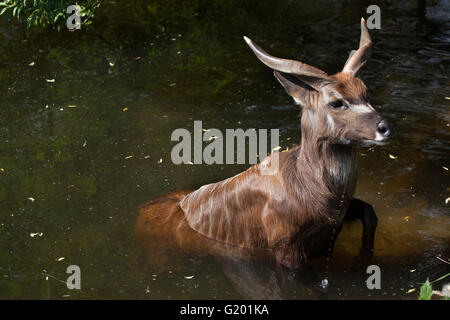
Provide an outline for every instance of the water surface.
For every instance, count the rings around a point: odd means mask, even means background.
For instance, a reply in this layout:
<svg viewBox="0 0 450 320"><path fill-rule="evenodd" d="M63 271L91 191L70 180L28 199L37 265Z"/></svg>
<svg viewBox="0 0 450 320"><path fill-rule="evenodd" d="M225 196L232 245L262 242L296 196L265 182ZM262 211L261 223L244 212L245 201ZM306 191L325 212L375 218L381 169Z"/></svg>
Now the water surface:
<svg viewBox="0 0 450 320"><path fill-rule="evenodd" d="M17 299L235 299L246 298L215 259L176 256L167 261L165 270L152 270L132 234L140 204L176 189L190 189L234 175L248 167L243 165L173 165L170 159L172 131L177 128L193 129L193 120L202 120L204 128L280 128L282 147L290 147L300 140L299 111L273 77L271 72L258 61L242 39L244 33L275 55L299 59L333 73L341 69L349 52L357 46L359 39L359 18L366 14L359 1L310 1L294 2L246 1L244 5L230 1L179 3L175 1L132 1L127 4L108 2L99 11L93 29L58 33L46 30L25 30L22 25L2 22L0 28L0 298ZM388 299L415 299L418 292L406 293L427 278L434 279L449 272L449 266L435 257L450 258L450 218L445 199L450 196L449 174L450 162L449 54L450 28L447 1L440 2L437 7L425 7L425 1L382 4L382 28L371 32L374 43L371 60L362 70L361 77L369 88L371 104L394 123L397 134L394 142L387 147L358 150L359 177L356 195L374 206L379 220L372 263L380 266L382 271L382 290L369 291L364 282L367 276L363 271L352 271L352 261L359 251L361 227L357 222L345 226L338 240L329 269L329 298ZM82 271L82 291L69 291L65 284L67 265L78 264ZM313 298L307 291L294 285L282 294L284 298ZM312 262L319 277L324 277L326 269L321 259Z"/></svg>

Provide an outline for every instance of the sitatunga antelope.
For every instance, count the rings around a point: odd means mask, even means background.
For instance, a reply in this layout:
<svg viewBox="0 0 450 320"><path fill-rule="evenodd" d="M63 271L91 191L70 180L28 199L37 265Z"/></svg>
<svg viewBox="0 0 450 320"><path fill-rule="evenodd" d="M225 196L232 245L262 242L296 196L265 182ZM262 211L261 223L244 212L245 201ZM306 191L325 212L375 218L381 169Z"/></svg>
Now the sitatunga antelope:
<svg viewBox="0 0 450 320"><path fill-rule="evenodd" d="M364 19L362 19L359 48L351 52L341 72L331 75L319 69L298 61L279 58L270 55L248 38L243 38L261 62L273 70L276 78L301 109L301 144L286 152L278 153L278 173L271 175L261 174L263 165L269 166L275 154L267 156L262 162L235 176L216 183L208 184L194 191L177 191L150 201L142 207L136 225L136 234L147 246L151 240L153 245L174 243L185 250L205 252L217 250L214 242L237 248L270 250L278 264L290 270L296 270L302 267L309 256L326 251L332 246L343 225L344 220L360 219L363 227L362 247L370 251L373 247L377 218L371 205L353 197L357 176L355 148L386 144L390 140L392 133L391 125L370 105L367 96L367 88L357 74L369 57L372 44Z"/></svg>

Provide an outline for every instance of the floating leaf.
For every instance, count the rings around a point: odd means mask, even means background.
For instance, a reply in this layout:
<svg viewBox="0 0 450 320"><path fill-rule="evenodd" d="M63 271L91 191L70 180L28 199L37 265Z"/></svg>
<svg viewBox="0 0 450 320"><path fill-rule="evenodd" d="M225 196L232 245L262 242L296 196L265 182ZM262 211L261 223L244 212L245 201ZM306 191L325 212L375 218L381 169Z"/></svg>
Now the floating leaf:
<svg viewBox="0 0 450 320"><path fill-rule="evenodd" d="M65 257L61 257L57 259L57 261L61 261L65 259Z"/></svg>
<svg viewBox="0 0 450 320"><path fill-rule="evenodd" d="M163 159L161 157L158 161L158 163L162 163L163 161Z"/></svg>
<svg viewBox="0 0 450 320"><path fill-rule="evenodd" d="M31 197L27 198L27 199L33 202L35 201L35 199Z"/></svg>
<svg viewBox="0 0 450 320"><path fill-rule="evenodd" d="M184 276L184 278L189 280L195 277L193 276Z"/></svg>
<svg viewBox="0 0 450 320"><path fill-rule="evenodd" d="M128 107L125 107L121 110L124 112L128 110Z"/></svg>
<svg viewBox="0 0 450 320"><path fill-rule="evenodd" d="M30 61L29 66L34 66L35 64L35 62L31 62Z"/></svg>
<svg viewBox="0 0 450 320"><path fill-rule="evenodd" d="M419 296L419 300L430 300L432 296L432 289L431 282L430 284L428 277L426 281L422 286L421 285Z"/></svg>
<svg viewBox="0 0 450 320"><path fill-rule="evenodd" d="M403 219L403 220L408 221L409 221L410 216L409 218L409 216L405 216Z"/></svg>
<svg viewBox="0 0 450 320"><path fill-rule="evenodd" d="M45 80L49 83L51 83L55 82L55 79L47 79Z"/></svg>
<svg viewBox="0 0 450 320"><path fill-rule="evenodd" d="M410 289L406 292L408 293L411 293L416 291L416 289L414 288Z"/></svg>
<svg viewBox="0 0 450 320"><path fill-rule="evenodd" d="M398 158L398 156L395 156L391 154L389 154L389 158L394 159L394 160Z"/></svg>
<svg viewBox="0 0 450 320"><path fill-rule="evenodd" d="M125 159L129 159L135 157L132 155L128 155L130 156L126 156Z"/></svg>
<svg viewBox="0 0 450 320"><path fill-rule="evenodd" d="M38 233L30 233L30 237L33 237L37 236L42 237L43 235L43 233L36 232Z"/></svg>

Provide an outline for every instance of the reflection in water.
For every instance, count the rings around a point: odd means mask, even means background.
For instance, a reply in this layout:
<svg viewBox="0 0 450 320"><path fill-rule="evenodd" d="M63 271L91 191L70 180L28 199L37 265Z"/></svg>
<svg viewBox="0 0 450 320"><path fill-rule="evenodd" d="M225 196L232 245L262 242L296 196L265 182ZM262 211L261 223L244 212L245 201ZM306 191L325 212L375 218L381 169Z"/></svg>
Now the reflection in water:
<svg viewBox="0 0 450 320"><path fill-rule="evenodd" d="M20 26L0 22L0 142L0 298L46 298L231 299L252 295L233 284L225 270L236 270L233 263L228 267L217 258L173 254L163 258L154 250L154 260L161 261L159 269L141 261L143 254L132 236L139 204L173 190L190 189L231 176L244 170L246 166L175 166L170 161L170 133L177 128L191 129L194 120L202 120L205 128L279 128L283 148L299 142L298 111L274 81L272 74L251 55L240 37L245 33L275 55L296 58L330 71L338 71L360 31L357 22L365 13L360 1L347 1L344 7L335 1L251 1L218 6L208 1L186 2L170 1L149 11L147 5L128 4L105 6L94 23L96 29L70 33L26 31ZM395 1L381 4L382 27L372 32L375 48L360 77L368 85L371 103L393 122L397 132L396 141L382 149L358 149L359 175L356 196L373 205L379 219L372 262L382 268L382 290L370 291L365 287L365 270L352 270L353 260L358 254L361 237L360 224L346 225L337 240L329 270L329 298L384 299L388 298L415 299L417 292L406 292L428 278L435 279L449 272L449 266L435 257L446 259L450 256L449 244L450 216L444 201L450 196L449 175L450 131L449 91L450 25L443 0L433 9L425 6L428 2ZM261 272L261 283L283 298L312 298L307 292L275 270L272 278L270 258L265 272ZM43 271L64 280L69 263L81 266L83 292L73 292L51 277L47 282ZM320 280L325 274L324 259L310 261ZM43 237L30 237L35 232L43 233Z"/></svg>
<svg viewBox="0 0 450 320"><path fill-rule="evenodd" d="M251 249L228 245L207 238L191 229L182 210L179 206L179 201L190 192L185 192L174 192L168 195L150 201L142 208L136 223L135 230L138 241L145 249L149 269L160 273L166 271L169 261L175 256L194 258L198 258L202 256L218 264L223 272L239 294L245 299L276 299L289 298L289 287L293 287L307 298L322 298L326 296L318 288L318 278L309 267L294 274L289 274L277 267L272 251L261 249Z"/></svg>

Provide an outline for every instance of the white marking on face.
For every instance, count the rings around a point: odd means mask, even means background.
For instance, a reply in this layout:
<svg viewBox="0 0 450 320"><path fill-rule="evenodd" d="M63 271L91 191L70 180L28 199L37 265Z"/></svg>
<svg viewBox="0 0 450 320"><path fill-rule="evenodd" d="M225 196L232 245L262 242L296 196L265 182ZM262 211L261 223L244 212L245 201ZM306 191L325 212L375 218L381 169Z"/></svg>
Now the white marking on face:
<svg viewBox="0 0 450 320"><path fill-rule="evenodd" d="M348 104L353 111L357 113L368 113L375 112L375 109L369 104L360 104L356 105Z"/></svg>
<svg viewBox="0 0 450 320"><path fill-rule="evenodd" d="M329 114L327 114L327 123L330 130L331 132L334 128L334 121L331 115Z"/></svg>
<svg viewBox="0 0 450 320"><path fill-rule="evenodd" d="M329 104L331 101L342 100L344 100L343 99L342 95L337 92L333 92L333 96L331 96L328 94L324 94L324 102L325 104Z"/></svg>
<svg viewBox="0 0 450 320"><path fill-rule="evenodd" d="M385 139L377 130L376 135L375 141L383 141Z"/></svg>
<svg viewBox="0 0 450 320"><path fill-rule="evenodd" d="M298 98L294 97L293 98L294 100L297 105L301 105L301 102Z"/></svg>

